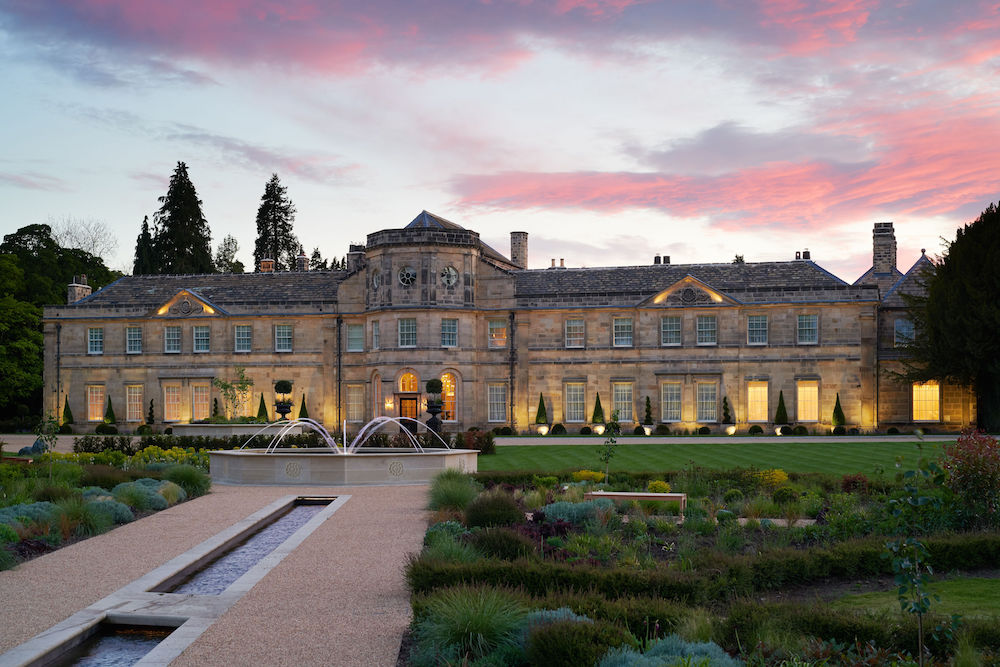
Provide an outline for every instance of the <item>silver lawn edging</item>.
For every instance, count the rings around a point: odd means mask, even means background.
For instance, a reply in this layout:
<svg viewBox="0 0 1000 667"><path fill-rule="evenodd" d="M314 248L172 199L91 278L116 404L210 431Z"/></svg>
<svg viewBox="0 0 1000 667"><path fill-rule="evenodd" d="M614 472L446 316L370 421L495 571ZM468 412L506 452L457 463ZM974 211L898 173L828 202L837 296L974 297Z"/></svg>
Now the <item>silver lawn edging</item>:
<svg viewBox="0 0 1000 667"><path fill-rule="evenodd" d="M31 667L55 663L64 652L82 643L99 630L101 624L172 627L176 629L136 664L147 667L169 664L326 520L350 499L351 495L339 494L327 506L218 595L175 594L155 591L170 586L230 549L254 532L277 519L303 495L284 496L107 596L0 656L0 667Z"/></svg>

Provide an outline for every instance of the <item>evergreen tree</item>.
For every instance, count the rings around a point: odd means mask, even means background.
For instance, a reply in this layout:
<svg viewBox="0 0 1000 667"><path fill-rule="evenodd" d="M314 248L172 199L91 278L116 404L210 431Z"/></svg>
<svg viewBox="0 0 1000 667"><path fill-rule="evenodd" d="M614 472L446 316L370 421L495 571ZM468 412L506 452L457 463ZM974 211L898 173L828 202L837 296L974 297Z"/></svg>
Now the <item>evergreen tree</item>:
<svg viewBox="0 0 1000 667"><path fill-rule="evenodd" d="M137 239L136 244L133 268L133 275L146 275L158 273L157 260L154 251L153 245L154 241L149 226L148 216L144 216L140 233Z"/></svg>
<svg viewBox="0 0 1000 667"><path fill-rule="evenodd" d="M604 424L604 413L601 404L599 394L597 392L596 397L595 407L592 416L591 423L596 424Z"/></svg>
<svg viewBox="0 0 1000 667"><path fill-rule="evenodd" d="M266 185L257 214L257 236L254 253L255 270L259 271L261 259L268 258L275 260L275 271L285 271L294 269L299 243L292 230L295 214L294 205L287 195L287 188L281 185L277 174L273 174Z"/></svg>
<svg viewBox="0 0 1000 667"><path fill-rule="evenodd" d="M299 419L304 419L309 418L309 415L306 404L306 397L304 393L303 396L298 416Z"/></svg>
<svg viewBox="0 0 1000 667"><path fill-rule="evenodd" d="M727 424L732 424L733 420L730 408L727 397L724 396L722 404L723 419L722 423Z"/></svg>
<svg viewBox="0 0 1000 667"><path fill-rule="evenodd" d="M204 217L195 188L189 178L186 164L179 161L170 179L167 195L157 199L162 205L154 216L156 231L152 242L158 266L158 273L175 274L213 273L214 269L210 244L211 236L207 221Z"/></svg>
<svg viewBox="0 0 1000 667"><path fill-rule="evenodd" d="M64 401L64 407L62 417L62 424L73 424L74 418L68 402L68 394Z"/></svg>
<svg viewBox="0 0 1000 667"><path fill-rule="evenodd" d="M147 419L146 423L149 425L153 424L155 420L154 409L154 400L150 398L150 401L147 415Z"/></svg>
<svg viewBox="0 0 1000 667"><path fill-rule="evenodd" d="M110 395L108 399L106 411L104 417L104 422L110 424L116 423L116 417L112 405Z"/></svg>
<svg viewBox="0 0 1000 667"><path fill-rule="evenodd" d="M258 420L269 421L268 412L263 393L261 393L261 397L258 410L257 417Z"/></svg>
<svg viewBox="0 0 1000 667"><path fill-rule="evenodd" d="M548 420L546 408L544 401L543 395L540 393L538 408L537 407L535 423L538 424L547 424Z"/></svg>
<svg viewBox="0 0 1000 667"><path fill-rule="evenodd" d="M837 392L835 405L832 416L832 427L843 426L846 424L846 418L842 408L839 396L839 392Z"/></svg>
<svg viewBox="0 0 1000 667"><path fill-rule="evenodd" d="M643 422L643 424L648 426L653 424L652 409L650 397L646 395L645 400L645 412Z"/></svg>
<svg viewBox="0 0 1000 667"><path fill-rule="evenodd" d="M244 264L235 258L239 248L238 241L231 235L227 235L218 246L214 261L215 270L220 273L244 273Z"/></svg>
<svg viewBox="0 0 1000 667"><path fill-rule="evenodd" d="M941 259L924 276L925 293L908 298L909 316L914 326L914 341L905 348L910 357L902 378L909 382L933 380L970 386L976 393L977 403L976 411L978 428L994 433L1000 431L1000 331L1000 263L1000 209L993 203L975 221L958 230L954 241L949 242Z"/></svg>
<svg viewBox="0 0 1000 667"><path fill-rule="evenodd" d="M779 399L775 417L774 420L774 424L779 425L788 424L788 419L787 412L783 396L783 391L779 391Z"/></svg>
<svg viewBox="0 0 1000 667"><path fill-rule="evenodd" d="M328 261L322 258L319 248L318 247L313 249L309 264L310 270L328 270Z"/></svg>

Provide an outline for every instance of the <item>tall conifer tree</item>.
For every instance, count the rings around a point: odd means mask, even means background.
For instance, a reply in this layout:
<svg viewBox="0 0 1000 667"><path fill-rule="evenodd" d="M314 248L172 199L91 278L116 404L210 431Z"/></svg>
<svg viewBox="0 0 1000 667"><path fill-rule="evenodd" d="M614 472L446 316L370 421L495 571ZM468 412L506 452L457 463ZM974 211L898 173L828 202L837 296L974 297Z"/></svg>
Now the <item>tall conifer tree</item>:
<svg viewBox="0 0 1000 667"><path fill-rule="evenodd" d="M159 273L156 263L156 259L153 247L153 237L150 231L149 225L148 216L144 216L140 234L137 238L133 269L133 275L144 275Z"/></svg>
<svg viewBox="0 0 1000 667"><path fill-rule="evenodd" d="M294 205L287 195L287 188L281 185L277 174L272 174L271 179L267 182L257 215L257 236L254 253L255 271L260 271L260 260L266 258L275 260L275 270L279 271L292 270L295 266L295 260L300 246L292 228L295 215Z"/></svg>
<svg viewBox="0 0 1000 667"><path fill-rule="evenodd" d="M196 191L188 176L187 165L179 161L170 179L167 195L159 198L161 206L154 216L156 227L153 246L161 274L214 273L214 268L210 243L211 236L207 221L204 217Z"/></svg>

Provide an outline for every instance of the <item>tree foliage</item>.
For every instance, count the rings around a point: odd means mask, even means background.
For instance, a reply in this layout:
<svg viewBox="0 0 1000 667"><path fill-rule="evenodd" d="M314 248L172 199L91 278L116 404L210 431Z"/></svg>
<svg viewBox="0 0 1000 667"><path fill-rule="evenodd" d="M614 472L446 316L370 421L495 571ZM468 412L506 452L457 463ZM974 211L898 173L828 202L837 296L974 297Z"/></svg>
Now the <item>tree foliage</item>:
<svg viewBox="0 0 1000 667"><path fill-rule="evenodd" d="M783 395L783 391L779 391L779 399L774 420L774 424L779 425L788 424L788 417Z"/></svg>
<svg viewBox="0 0 1000 667"><path fill-rule="evenodd" d="M178 162L170 180L167 193L158 199L162 207L154 214L155 231L153 242L156 273L165 274L181 274L214 273L214 268L210 244L211 234L201 208L202 204L188 175L187 165L183 162Z"/></svg>
<svg viewBox="0 0 1000 667"><path fill-rule="evenodd" d="M218 246L215 257L214 264L216 271L220 273L243 273L245 269L243 263L236 259L236 254L239 249L239 244L235 237L231 235L227 235Z"/></svg>
<svg viewBox="0 0 1000 667"><path fill-rule="evenodd" d="M133 275L147 275L157 273L157 262L155 258L155 253L153 245L153 237L149 225L148 216L144 216L144 218L139 236L137 238L134 256L133 269Z"/></svg>
<svg viewBox="0 0 1000 667"><path fill-rule="evenodd" d="M1000 210L992 203L975 221L958 230L954 241L949 242L940 260L923 277L923 293L908 297L909 316L914 325L914 339L907 349L910 356L904 376L905 380L951 382L972 387L977 394L977 421L980 428L993 433L1000 430L1000 331L1000 243Z"/></svg>
<svg viewBox="0 0 1000 667"><path fill-rule="evenodd" d="M832 427L843 426L846 424L846 417L843 411L839 397L839 392L837 392L836 397L835 406L832 415Z"/></svg>
<svg viewBox="0 0 1000 667"><path fill-rule="evenodd" d="M599 395L597 392L596 396L595 407L592 416L591 423L596 424L604 424L604 414Z"/></svg>
<svg viewBox="0 0 1000 667"><path fill-rule="evenodd" d="M272 174L271 179L267 182L257 214L257 236L254 253L255 270L259 271L261 259L269 258L275 260L275 271L287 271L295 268L295 261L300 245L292 230L295 216L295 207L287 195L287 188L281 185L277 174Z"/></svg>
<svg viewBox="0 0 1000 667"><path fill-rule="evenodd" d="M547 424L548 420L546 408L543 395L540 393L539 399L539 403L536 412L535 424Z"/></svg>
<svg viewBox="0 0 1000 667"><path fill-rule="evenodd" d="M314 249L310 258L309 268L313 271L318 270L326 270L329 268L327 260L323 258L318 247Z"/></svg>
<svg viewBox="0 0 1000 667"><path fill-rule="evenodd" d="M52 230L52 236L59 245L65 248L74 248L82 250L97 257L109 258L118 247L118 237L105 221L96 219L85 219L68 216L61 220L55 220L51 218L47 221Z"/></svg>

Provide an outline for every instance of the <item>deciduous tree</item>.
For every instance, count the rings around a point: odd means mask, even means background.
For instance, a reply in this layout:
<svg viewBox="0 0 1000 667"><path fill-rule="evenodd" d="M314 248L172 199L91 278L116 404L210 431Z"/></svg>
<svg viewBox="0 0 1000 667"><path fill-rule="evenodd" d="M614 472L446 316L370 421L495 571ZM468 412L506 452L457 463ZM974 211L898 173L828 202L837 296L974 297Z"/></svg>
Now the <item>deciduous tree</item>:
<svg viewBox="0 0 1000 667"><path fill-rule="evenodd" d="M224 273L244 273L244 264L235 258L239 248L237 240L231 235L227 235L222 241L217 249L214 263L217 272Z"/></svg>

